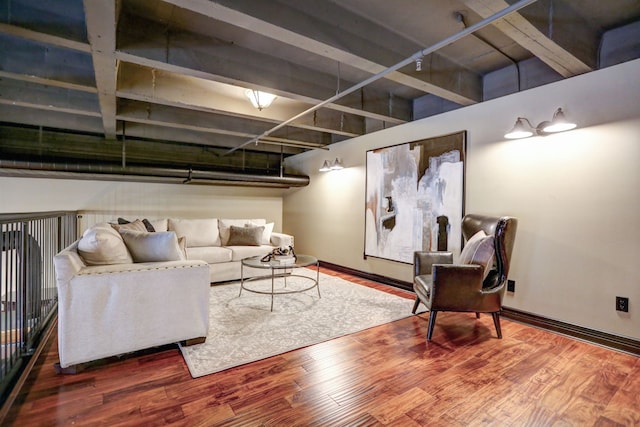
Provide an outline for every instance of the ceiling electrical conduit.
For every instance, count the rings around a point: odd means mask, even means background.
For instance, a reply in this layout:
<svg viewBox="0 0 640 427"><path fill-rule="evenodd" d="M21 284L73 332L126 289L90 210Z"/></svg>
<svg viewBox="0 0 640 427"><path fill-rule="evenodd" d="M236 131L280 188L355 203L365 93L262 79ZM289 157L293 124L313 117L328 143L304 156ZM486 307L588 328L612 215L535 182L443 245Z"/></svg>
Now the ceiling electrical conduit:
<svg viewBox="0 0 640 427"><path fill-rule="evenodd" d="M480 29L509 14L519 10L538 0L521 0L512 5L445 39L429 47L419 51L409 57L361 82L310 108L298 114L240 145L233 148L222 154L224 156L252 143L257 143L260 139L269 135L275 131L304 116L323 107L380 79L386 75L414 62L442 48L447 46L464 37Z"/></svg>

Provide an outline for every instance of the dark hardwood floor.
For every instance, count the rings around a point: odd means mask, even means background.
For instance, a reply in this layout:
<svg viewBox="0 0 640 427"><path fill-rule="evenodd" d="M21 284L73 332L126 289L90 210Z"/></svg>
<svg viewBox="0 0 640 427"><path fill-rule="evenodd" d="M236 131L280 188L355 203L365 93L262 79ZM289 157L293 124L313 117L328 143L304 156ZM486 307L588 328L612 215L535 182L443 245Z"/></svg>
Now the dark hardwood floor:
<svg viewBox="0 0 640 427"><path fill-rule="evenodd" d="M522 426L640 426L640 358L613 351L503 319L503 340L496 339L491 316L485 315L477 320L473 314L439 313L432 343L425 342L428 314L424 313L344 337L193 380L177 347L167 347L96 365L76 375L55 375L53 365L58 359L55 335L50 340L4 422L8 426L157 426L166 425L189 426L294 426L368 426L381 425L404 426L467 426L471 425ZM410 293L350 277L354 281L409 297Z"/></svg>

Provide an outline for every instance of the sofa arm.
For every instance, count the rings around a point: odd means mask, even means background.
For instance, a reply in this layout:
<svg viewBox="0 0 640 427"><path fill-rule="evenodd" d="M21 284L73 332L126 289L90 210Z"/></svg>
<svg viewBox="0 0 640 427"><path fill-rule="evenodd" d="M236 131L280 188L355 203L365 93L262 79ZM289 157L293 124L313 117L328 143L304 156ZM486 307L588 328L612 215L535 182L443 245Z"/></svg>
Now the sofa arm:
<svg viewBox="0 0 640 427"><path fill-rule="evenodd" d="M272 232L270 241L272 246L279 247L283 247L294 246L294 237L290 235L282 233Z"/></svg>
<svg viewBox="0 0 640 427"><path fill-rule="evenodd" d="M69 282L82 268L86 267L86 265L78 253L77 248L79 240L76 240L75 242L55 255L53 259L56 281L58 288Z"/></svg>
<svg viewBox="0 0 640 427"><path fill-rule="evenodd" d="M203 261L176 261L159 263L146 263L113 266L100 266L85 268L59 289L58 318L58 340L60 364L63 368L73 365L138 350L205 336L208 329L209 301L209 265ZM107 267L114 267L114 271L108 272Z"/></svg>

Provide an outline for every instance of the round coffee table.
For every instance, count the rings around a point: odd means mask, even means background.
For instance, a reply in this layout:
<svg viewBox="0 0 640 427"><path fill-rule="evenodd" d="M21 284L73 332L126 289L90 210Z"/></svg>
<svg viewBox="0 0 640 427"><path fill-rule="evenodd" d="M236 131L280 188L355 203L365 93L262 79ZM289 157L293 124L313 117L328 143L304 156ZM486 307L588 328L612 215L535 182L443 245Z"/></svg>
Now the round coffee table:
<svg viewBox="0 0 640 427"><path fill-rule="evenodd" d="M319 284L319 263L317 258L309 255L297 255L293 262L282 263L277 261L261 261L261 256L246 258L241 261L241 283L239 297L243 290L254 293L271 295L271 311L273 311L273 304L274 296L280 294L287 294L304 292L314 288L317 288L319 298L321 298ZM310 286L299 289L293 289L287 288L287 277L298 277L310 281ZM265 291L252 288L246 286L246 283L257 280L263 280L271 277L271 287L270 291ZM261 269L270 270L270 275L260 276L256 277L244 278L244 266ZM296 268L308 267L315 265L316 269L316 278L296 274L292 271ZM284 288L275 288L275 278L282 278L284 282Z"/></svg>

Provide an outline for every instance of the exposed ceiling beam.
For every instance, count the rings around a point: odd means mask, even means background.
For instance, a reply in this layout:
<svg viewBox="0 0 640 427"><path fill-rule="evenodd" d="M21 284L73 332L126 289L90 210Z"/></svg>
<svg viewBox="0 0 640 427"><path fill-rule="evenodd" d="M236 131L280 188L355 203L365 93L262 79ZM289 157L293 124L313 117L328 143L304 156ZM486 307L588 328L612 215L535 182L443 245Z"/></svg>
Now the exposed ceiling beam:
<svg viewBox="0 0 640 427"><path fill-rule="evenodd" d="M267 2L237 1L182 0L164 0L166 2L217 20L223 21L272 39L345 64L371 74L376 74L382 72L389 67L414 51L418 50L421 46L415 46L407 52L400 53L388 59L388 63L381 63L367 58L365 52L376 52L376 48L366 44L366 40L361 39L357 41L360 45L350 43L349 35L339 31L331 32L326 26L319 32L312 32L318 25L311 25L309 16L289 10L285 13L273 14L272 5ZM446 76L435 83L427 80L430 74L424 73L419 78L396 71L387 74L385 78L406 86L435 95L462 105L469 105L481 101L481 78L459 67L447 71ZM446 58L441 58L436 54L438 58L436 62L447 62ZM383 27L374 27L372 31L384 31ZM349 50L339 46L349 45ZM346 15L347 11L343 10L341 15ZM439 71L435 75L444 76ZM361 19L358 24L363 25Z"/></svg>
<svg viewBox="0 0 640 427"><path fill-rule="evenodd" d="M545 35L519 13L513 13L492 24L517 43L528 50L546 64L564 77L569 77L591 71L592 68ZM485 18L509 6L505 0L460 0L464 5L482 17Z"/></svg>
<svg viewBox="0 0 640 427"><path fill-rule="evenodd" d="M126 138L133 137L159 141L178 141L184 143L196 144L216 149L225 147L230 148L235 147L246 139L232 135L225 135L208 133L186 129L182 129L163 126L158 126L154 124L142 123L132 121L126 123ZM301 147L286 146L282 147L267 143L258 145L261 146L256 150L265 152L280 153L283 149L286 154L294 154L306 151ZM246 147L246 151L252 151L256 145ZM120 128L117 134L123 134L122 129Z"/></svg>
<svg viewBox="0 0 640 427"><path fill-rule="evenodd" d="M160 105L128 101L121 101L119 105L117 119L129 122L143 123L180 129L184 129L214 134L234 136L244 138L253 138L268 128L268 123L261 126L252 121L223 116L219 116L192 110L178 109ZM273 135L262 140L266 142L280 143L290 146L310 148L321 148L325 145L321 141L322 134L318 132L316 141L287 138L285 132L281 136ZM299 136L309 138L309 131Z"/></svg>
<svg viewBox="0 0 640 427"><path fill-rule="evenodd" d="M337 88L337 80L335 76L290 62L270 55L244 48L234 43L177 30L167 31L166 26L142 18L127 15L123 17L118 32L117 58L123 61L206 79L245 88L253 88L271 92L279 96L311 104L319 102L334 94ZM358 115L392 124L401 124L411 120L411 109L409 100L396 99L394 108L389 108L386 102L382 110L378 104L368 103L362 96L354 95L341 102L326 106L341 112ZM368 88L368 98L381 98L388 100L390 94ZM350 86L351 82L342 82L342 86Z"/></svg>
<svg viewBox="0 0 640 427"><path fill-rule="evenodd" d="M305 109L306 105L293 105L284 103L274 104L269 108L259 112L249 104L248 100L226 95L216 91L209 81L192 77L135 65L123 62L120 66L117 95L123 98L167 105L246 118L272 123L278 123L287 119ZM325 110L317 116L314 122L313 117L291 124L291 126L349 137L361 135L363 122L352 124L351 120L341 121L340 114L332 113Z"/></svg>
<svg viewBox="0 0 640 427"><path fill-rule="evenodd" d="M4 71L0 70L0 78L4 78L19 81L34 83L41 85L56 87L89 93L97 93L97 89L92 86L82 85L54 79L32 75L22 74Z"/></svg>
<svg viewBox="0 0 640 427"><path fill-rule="evenodd" d="M96 117L100 117L100 112L95 94L85 92L81 92L58 87L38 84L32 82L9 79L0 79L0 103L11 105L19 105L25 107L54 111L64 112L72 114L86 115Z"/></svg>
<svg viewBox="0 0 640 427"><path fill-rule="evenodd" d="M86 53L50 45L27 39L12 36L0 33L0 46L11 46L11 55L5 49L0 56L0 70L5 73L27 76L26 79L33 77L64 82L70 85L89 86L95 86L91 56Z"/></svg>
<svg viewBox="0 0 640 427"><path fill-rule="evenodd" d="M0 33L3 33L33 41L53 45L59 47L70 49L86 53L90 53L91 49L89 44L56 36L35 31L25 28L4 23L0 23Z"/></svg>
<svg viewBox="0 0 640 427"><path fill-rule="evenodd" d="M83 0L88 37L91 49L95 77L103 123L105 139L116 139L116 69L117 65L115 56L116 36L116 1L107 1Z"/></svg>
<svg viewBox="0 0 640 427"><path fill-rule="evenodd" d="M60 111L36 108L39 106L29 105L0 103L0 115L1 121L5 121L11 123L16 123L24 125L39 126L65 130L73 129L75 131L93 133L102 133L101 118L92 115L80 114L73 114L69 111Z"/></svg>

